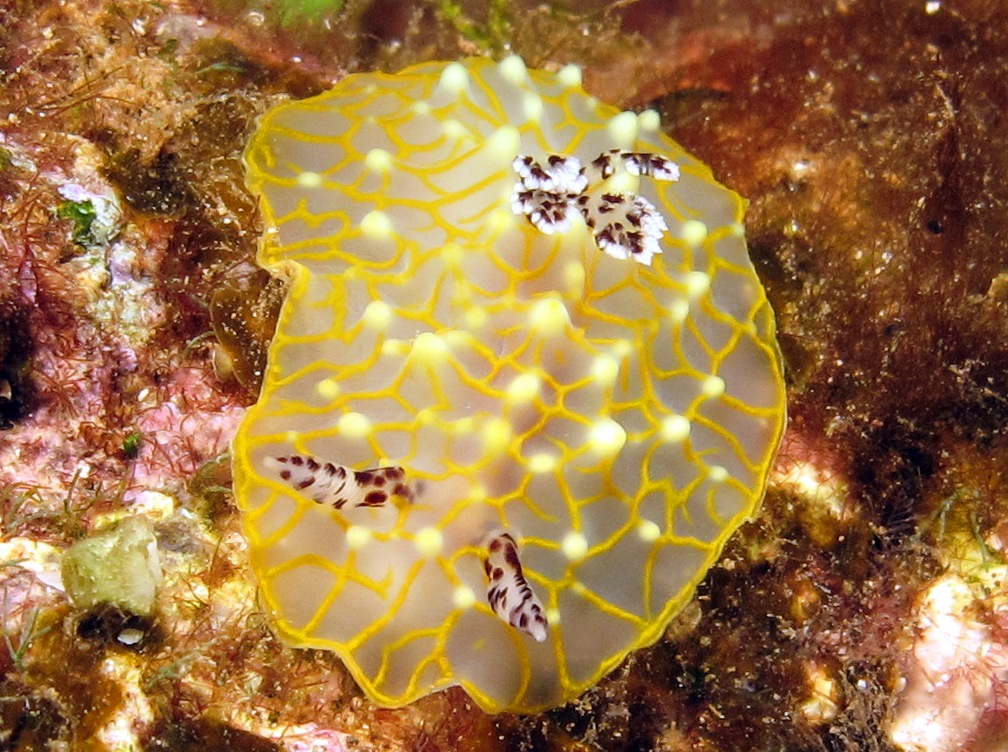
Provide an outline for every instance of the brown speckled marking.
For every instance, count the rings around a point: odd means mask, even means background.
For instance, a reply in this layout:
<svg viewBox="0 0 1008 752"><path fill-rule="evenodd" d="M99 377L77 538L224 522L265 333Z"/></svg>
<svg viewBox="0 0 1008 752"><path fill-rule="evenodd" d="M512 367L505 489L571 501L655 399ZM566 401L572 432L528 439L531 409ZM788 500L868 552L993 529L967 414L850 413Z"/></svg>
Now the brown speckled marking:
<svg viewBox="0 0 1008 752"><path fill-rule="evenodd" d="M573 156L548 155L545 167L527 155L519 155L512 165L519 178L512 191L511 206L514 214L524 214L536 228L545 234L565 231L578 212L592 231L598 248L614 258L632 259L649 266L653 256L661 252L660 239L668 229L665 219L648 199L633 193L598 193L620 164L628 174L662 180L679 180L679 166L660 155L614 149L603 153L585 167ZM637 229L628 231L627 225Z"/></svg>
<svg viewBox="0 0 1008 752"><path fill-rule="evenodd" d="M270 458L268 463L274 467L277 477L293 489L302 492L317 503L339 510L347 508L384 506L394 495L412 503L414 492L405 481L405 469L396 466L373 468L357 471L330 462L322 463L313 457L294 455ZM392 486L391 494L387 487Z"/></svg>
<svg viewBox="0 0 1008 752"><path fill-rule="evenodd" d="M540 602L523 574L515 540L508 532L492 533L486 544L487 555L483 563L489 581L487 595L488 602L499 618L540 642L545 641L547 622Z"/></svg>

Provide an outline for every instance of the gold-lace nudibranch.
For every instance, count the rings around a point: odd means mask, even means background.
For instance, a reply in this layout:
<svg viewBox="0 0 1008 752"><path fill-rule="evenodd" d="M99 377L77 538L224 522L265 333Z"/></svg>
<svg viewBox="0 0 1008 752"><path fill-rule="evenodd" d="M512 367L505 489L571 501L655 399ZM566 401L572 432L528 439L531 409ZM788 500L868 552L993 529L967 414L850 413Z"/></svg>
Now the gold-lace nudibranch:
<svg viewBox="0 0 1008 752"><path fill-rule="evenodd" d="M486 710L536 711L571 700L637 648L654 642L691 595L733 531L758 508L784 422L783 381L771 310L747 254L741 224L744 201L712 180L710 170L661 133L656 113L619 112L584 93L576 67L546 74L511 56L498 64L485 60L421 64L398 73L349 75L327 94L279 106L265 115L246 152L249 188L259 195L270 231L259 250L260 264L291 279L259 401L249 411L233 442L235 489L261 590L280 634L294 645L336 650L367 694L382 705L398 705L458 683Z"/></svg>

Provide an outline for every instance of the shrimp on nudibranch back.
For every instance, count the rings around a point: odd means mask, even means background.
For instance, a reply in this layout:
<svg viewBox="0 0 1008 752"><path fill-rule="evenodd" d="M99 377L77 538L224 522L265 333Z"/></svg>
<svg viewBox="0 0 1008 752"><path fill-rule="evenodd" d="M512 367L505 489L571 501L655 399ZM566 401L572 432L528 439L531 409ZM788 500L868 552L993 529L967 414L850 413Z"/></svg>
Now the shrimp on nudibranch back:
<svg viewBox="0 0 1008 752"><path fill-rule="evenodd" d="M532 70L514 56L497 64L483 59L416 65L397 74L352 74L322 96L278 106L264 116L246 152L249 188L259 195L270 232L260 247L259 264L292 280L281 312L259 401L249 411L233 443L234 482L256 574L279 635L294 645L336 650L370 698L384 705L399 705L458 683L487 711L533 712L574 699L635 649L656 641L717 558L731 532L758 509L785 420L783 379L772 314L742 238L743 199L715 182L709 169L660 132L656 113L619 112L585 94L574 66L554 74Z"/></svg>

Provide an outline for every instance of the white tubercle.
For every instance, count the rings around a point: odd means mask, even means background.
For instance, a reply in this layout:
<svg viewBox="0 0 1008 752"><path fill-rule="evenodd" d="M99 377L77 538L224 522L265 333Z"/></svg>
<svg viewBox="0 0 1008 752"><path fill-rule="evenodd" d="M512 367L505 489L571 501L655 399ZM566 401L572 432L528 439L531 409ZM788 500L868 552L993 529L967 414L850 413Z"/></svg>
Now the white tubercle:
<svg viewBox="0 0 1008 752"><path fill-rule="evenodd" d="M445 66L437 86L438 90L458 96L469 91L470 81L470 76L466 68L461 64L456 61Z"/></svg>
<svg viewBox="0 0 1008 752"><path fill-rule="evenodd" d="M636 113L629 111L625 111L613 117L609 122L608 127L609 133L613 140L623 148L630 148L636 139L639 131L638 121Z"/></svg>
<svg viewBox="0 0 1008 752"><path fill-rule="evenodd" d="M529 79L527 68L522 58L516 55L510 55L499 63L498 68L503 78L510 83L517 86L527 83Z"/></svg>
<svg viewBox="0 0 1008 752"><path fill-rule="evenodd" d="M573 88L580 87L582 83L582 72L580 67L572 64L563 67L557 73L557 78L559 82L568 88Z"/></svg>

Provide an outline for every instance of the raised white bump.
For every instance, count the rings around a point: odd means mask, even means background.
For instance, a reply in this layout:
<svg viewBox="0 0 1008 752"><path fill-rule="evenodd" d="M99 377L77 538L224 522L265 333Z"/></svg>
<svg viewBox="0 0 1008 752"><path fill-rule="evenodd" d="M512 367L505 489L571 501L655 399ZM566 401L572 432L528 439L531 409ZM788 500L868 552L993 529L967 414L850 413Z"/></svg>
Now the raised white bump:
<svg viewBox="0 0 1008 752"><path fill-rule="evenodd" d="M566 558L570 561L575 562L583 560L587 554L588 550L588 545L587 540L583 534L577 531L569 531L564 537L561 542L561 550Z"/></svg>

